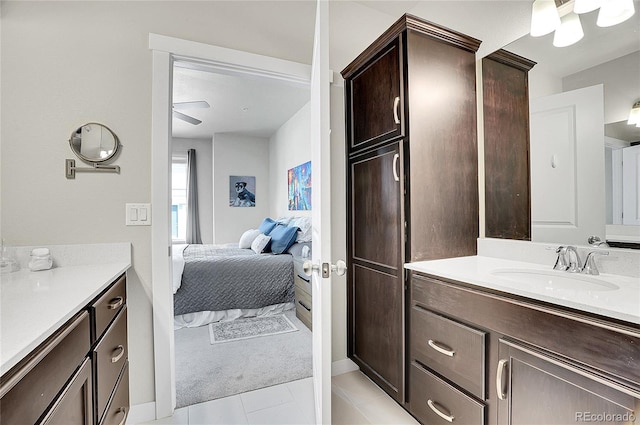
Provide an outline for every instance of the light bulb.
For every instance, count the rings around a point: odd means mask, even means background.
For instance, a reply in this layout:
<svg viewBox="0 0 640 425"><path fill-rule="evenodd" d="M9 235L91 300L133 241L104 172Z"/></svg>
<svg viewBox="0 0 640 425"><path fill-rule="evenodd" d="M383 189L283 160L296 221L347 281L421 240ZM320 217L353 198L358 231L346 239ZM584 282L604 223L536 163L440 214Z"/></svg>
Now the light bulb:
<svg viewBox="0 0 640 425"><path fill-rule="evenodd" d="M600 27L607 27L616 25L628 19L635 14L635 10L633 0L606 0L602 5L599 11L596 23Z"/></svg>
<svg viewBox="0 0 640 425"><path fill-rule="evenodd" d="M565 47L574 44L583 38L584 34L579 17L576 13L570 13L562 17L560 27L555 31L553 45L557 47Z"/></svg>
<svg viewBox="0 0 640 425"><path fill-rule="evenodd" d="M590 12L595 10L602 6L602 0L575 0L573 12L577 14L581 14Z"/></svg>
<svg viewBox="0 0 640 425"><path fill-rule="evenodd" d="M534 37L542 36L550 33L560 26L561 21L554 0L535 0L532 6L532 15L530 35Z"/></svg>

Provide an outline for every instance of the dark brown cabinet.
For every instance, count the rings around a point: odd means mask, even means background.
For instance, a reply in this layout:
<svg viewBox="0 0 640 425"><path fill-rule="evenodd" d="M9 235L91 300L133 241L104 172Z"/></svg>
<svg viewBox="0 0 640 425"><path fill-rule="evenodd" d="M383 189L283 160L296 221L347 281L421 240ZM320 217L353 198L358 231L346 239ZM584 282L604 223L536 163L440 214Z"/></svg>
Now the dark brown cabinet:
<svg viewBox="0 0 640 425"><path fill-rule="evenodd" d="M500 386L498 424L563 425L584 422L593 422L613 424L633 424L640 411L640 399L625 392L623 387L600 379L594 374L585 373L581 368L564 363L546 353L506 340L500 340L499 349L500 367L505 370L499 370Z"/></svg>
<svg viewBox="0 0 640 425"><path fill-rule="evenodd" d="M445 417L455 417L458 423L513 425L561 425L587 422L631 424L640 413L640 331L636 325L616 322L524 298L481 289L475 286L412 272L411 277L411 320L409 388L409 411L424 424L449 423Z"/></svg>
<svg viewBox="0 0 640 425"><path fill-rule="evenodd" d="M345 82L347 148L348 290L348 354L369 377L400 403L405 403L406 282L403 267L405 262L475 254L478 231L478 205L475 71L475 53L480 41L406 14L342 71Z"/></svg>
<svg viewBox="0 0 640 425"><path fill-rule="evenodd" d="M118 280L102 292L93 302L86 306L25 358L0 378L0 424L26 424L103 425L124 423L129 408L128 389L126 293L126 278L123 274ZM103 414L116 399L120 411L117 422L107 420L108 414Z"/></svg>
<svg viewBox="0 0 640 425"><path fill-rule="evenodd" d="M503 50L499 50L482 59L484 136L485 194L485 237L527 240L531 239L530 213L531 209L530 190L529 123L528 72L536 63Z"/></svg>
<svg viewBox="0 0 640 425"><path fill-rule="evenodd" d="M402 136L404 108L402 108L402 73L402 68L399 37L386 46L366 65L353 74L350 80L348 97L350 101L347 111L349 115L347 130L350 134L349 141L351 150L359 150Z"/></svg>

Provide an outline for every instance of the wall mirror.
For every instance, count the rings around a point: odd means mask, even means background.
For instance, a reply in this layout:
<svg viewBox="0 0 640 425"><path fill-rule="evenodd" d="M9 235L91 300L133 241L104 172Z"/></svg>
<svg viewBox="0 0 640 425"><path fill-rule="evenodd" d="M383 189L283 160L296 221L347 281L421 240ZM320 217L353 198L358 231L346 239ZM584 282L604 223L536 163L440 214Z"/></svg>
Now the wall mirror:
<svg viewBox="0 0 640 425"><path fill-rule="evenodd" d="M531 241L586 245L587 241L585 234L622 242L640 242L640 227L637 177L633 177L627 166L622 170L622 157L634 155L636 167L640 161L640 146L632 147L632 143L640 140L640 128L626 123L633 103L640 100L640 11L625 22L605 28L596 26L597 11L579 15L584 33L583 39L573 45L560 48L553 46L553 34L534 38L528 34L502 48L538 63L529 73L531 200ZM568 122L559 122L558 117L563 114L570 118ZM587 104L588 112L583 112L577 103ZM570 232L580 225L583 232ZM592 148L584 148L588 142Z"/></svg>
<svg viewBox="0 0 640 425"><path fill-rule="evenodd" d="M77 172L109 172L120 173L120 166L103 165L108 161L114 158L118 152L120 147L120 143L116 134L107 127L98 123L87 123L76 129L72 132L69 141L71 149L78 158L93 166L89 168L76 167L74 159L67 159L65 163L65 175L67 179L74 179Z"/></svg>
<svg viewBox="0 0 640 425"><path fill-rule="evenodd" d="M101 124L95 123L88 123L76 129L71 135L69 142L72 150L77 157L88 163L102 163L114 157L118 151L119 145L119 141L116 135L107 127Z"/></svg>

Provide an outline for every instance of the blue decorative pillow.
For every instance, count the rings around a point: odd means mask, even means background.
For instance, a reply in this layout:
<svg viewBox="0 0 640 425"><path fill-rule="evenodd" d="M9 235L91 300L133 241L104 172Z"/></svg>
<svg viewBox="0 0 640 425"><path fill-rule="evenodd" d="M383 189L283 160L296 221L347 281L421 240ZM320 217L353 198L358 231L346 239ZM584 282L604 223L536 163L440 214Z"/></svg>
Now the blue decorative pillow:
<svg viewBox="0 0 640 425"><path fill-rule="evenodd" d="M297 227L289 226L278 224L271 232L268 236L271 236L271 244L270 248L272 253L277 254L281 254L285 252L295 243L298 229Z"/></svg>
<svg viewBox="0 0 640 425"><path fill-rule="evenodd" d="M273 219L269 218L265 218L261 224L258 229L262 234L269 235L272 230L273 230L277 223Z"/></svg>

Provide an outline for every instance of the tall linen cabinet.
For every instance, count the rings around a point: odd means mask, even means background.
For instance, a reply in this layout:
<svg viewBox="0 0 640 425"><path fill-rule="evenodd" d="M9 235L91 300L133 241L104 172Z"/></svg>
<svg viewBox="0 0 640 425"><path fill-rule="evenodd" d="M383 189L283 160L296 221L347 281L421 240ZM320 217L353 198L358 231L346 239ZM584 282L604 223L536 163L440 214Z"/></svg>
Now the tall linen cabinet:
<svg viewBox="0 0 640 425"><path fill-rule="evenodd" d="M475 52L481 44L478 40L410 15L404 15L341 72L345 80L347 169L348 354L363 372L401 404L407 400L406 364L405 349L408 345L407 281L403 263L475 254L478 234L478 164L476 130Z"/></svg>

